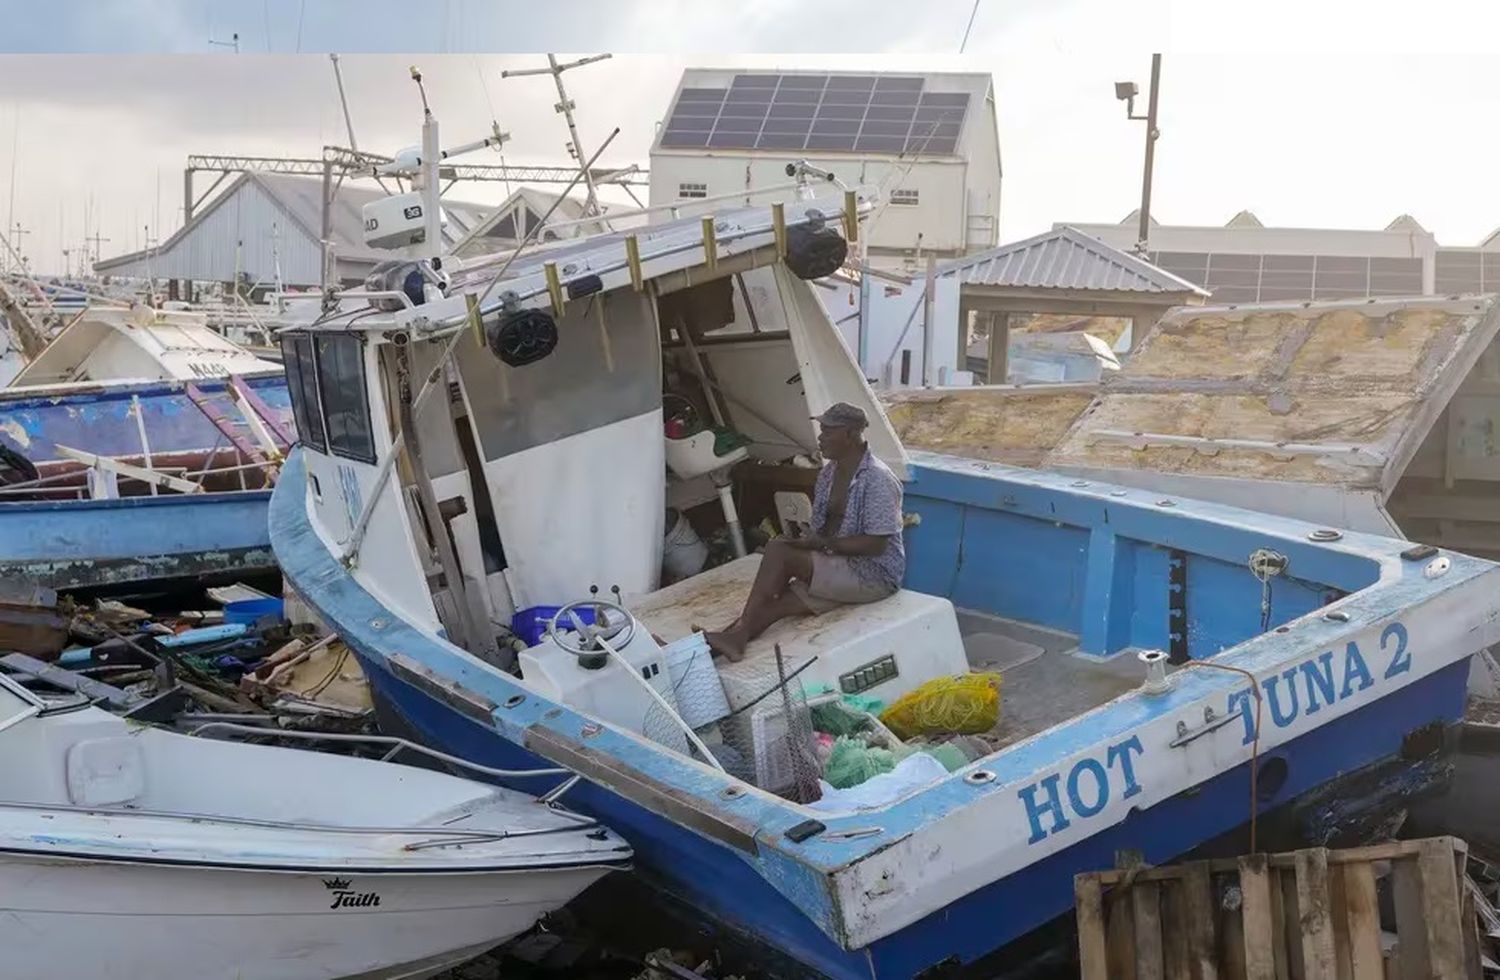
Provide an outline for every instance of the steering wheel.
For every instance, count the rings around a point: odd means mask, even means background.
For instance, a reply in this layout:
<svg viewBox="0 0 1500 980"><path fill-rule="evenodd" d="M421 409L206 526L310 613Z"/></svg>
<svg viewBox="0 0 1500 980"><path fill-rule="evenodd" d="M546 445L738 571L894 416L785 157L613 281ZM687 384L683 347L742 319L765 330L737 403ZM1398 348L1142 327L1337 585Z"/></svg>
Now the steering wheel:
<svg viewBox="0 0 1500 980"><path fill-rule="evenodd" d="M629 644L634 634L635 620L625 608L617 603L596 599L575 601L562 607L547 624L547 636L555 645L576 657L593 656L605 652L601 639L618 649ZM588 624L579 613L580 610L592 610L594 622ZM564 630L573 630L568 640L564 639ZM619 617L617 621L610 622L611 615Z"/></svg>

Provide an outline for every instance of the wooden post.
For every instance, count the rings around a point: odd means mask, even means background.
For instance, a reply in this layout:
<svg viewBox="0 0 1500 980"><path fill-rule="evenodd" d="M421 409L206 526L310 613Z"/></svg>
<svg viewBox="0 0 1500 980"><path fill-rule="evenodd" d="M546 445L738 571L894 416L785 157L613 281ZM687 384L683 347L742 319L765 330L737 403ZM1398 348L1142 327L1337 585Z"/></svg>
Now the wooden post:
<svg viewBox="0 0 1500 980"><path fill-rule="evenodd" d="M1272 942L1275 925L1272 919L1271 878L1264 854L1254 854L1239 859L1240 886L1241 890L1246 980L1277 980Z"/></svg>
<svg viewBox="0 0 1500 980"><path fill-rule="evenodd" d="M1323 848L1310 848L1295 852L1298 919L1300 924L1303 970L1305 980L1337 980L1334 945L1334 935L1329 892L1327 850Z"/></svg>
<svg viewBox="0 0 1500 980"><path fill-rule="evenodd" d="M1105 926L1101 883L1096 875L1081 874L1075 877L1075 900L1080 946L1080 980L1110 980L1105 939Z"/></svg>

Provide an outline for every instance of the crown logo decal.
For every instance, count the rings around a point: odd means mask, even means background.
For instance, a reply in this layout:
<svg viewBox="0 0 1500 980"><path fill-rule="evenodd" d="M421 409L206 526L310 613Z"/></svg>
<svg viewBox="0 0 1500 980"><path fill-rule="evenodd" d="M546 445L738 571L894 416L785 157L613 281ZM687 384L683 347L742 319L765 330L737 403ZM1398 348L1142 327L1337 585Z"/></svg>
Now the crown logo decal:
<svg viewBox="0 0 1500 980"><path fill-rule="evenodd" d="M328 890L346 890L350 888L351 882L349 879L335 877L322 879L323 883Z"/></svg>

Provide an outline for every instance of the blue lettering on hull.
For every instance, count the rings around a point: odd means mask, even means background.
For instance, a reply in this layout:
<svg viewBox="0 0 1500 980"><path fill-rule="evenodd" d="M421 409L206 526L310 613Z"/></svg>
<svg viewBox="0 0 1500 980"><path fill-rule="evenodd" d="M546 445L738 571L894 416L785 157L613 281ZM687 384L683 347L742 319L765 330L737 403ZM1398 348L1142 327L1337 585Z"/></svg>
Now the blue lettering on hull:
<svg viewBox="0 0 1500 980"><path fill-rule="evenodd" d="M1101 759L1097 754L1079 759L1065 772L1052 773L1016 791L1025 810L1030 831L1028 843L1033 845L1081 820L1087 820L1102 812L1112 798L1127 799L1139 793L1142 787L1136 777L1135 760L1145 752L1138 734L1107 747ZM1364 692L1376 684L1370 666L1356 643L1349 641L1340 659L1333 650L1325 651L1259 681L1264 718L1277 728L1286 728L1300 718ZM1412 664L1408 630L1400 621L1387 625L1380 635L1381 680L1388 680L1410 671ZM1238 714L1242 722L1242 744L1250 745L1256 738L1256 698L1250 687L1230 692L1227 701L1228 715Z"/></svg>

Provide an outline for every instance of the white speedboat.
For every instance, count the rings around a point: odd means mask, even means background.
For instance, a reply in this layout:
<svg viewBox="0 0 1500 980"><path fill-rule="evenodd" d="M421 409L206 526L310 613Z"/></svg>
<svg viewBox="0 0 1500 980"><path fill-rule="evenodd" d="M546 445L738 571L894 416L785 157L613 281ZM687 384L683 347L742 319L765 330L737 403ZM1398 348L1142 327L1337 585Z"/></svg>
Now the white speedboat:
<svg viewBox="0 0 1500 980"><path fill-rule="evenodd" d="M54 706L0 676L0 752L7 773L0 816L0 947L5 950L5 975L35 980L89 978L211 979L422 978L467 959L525 930L609 871L627 866L632 852L622 839L594 822L528 795L420 768L322 753L199 738L133 724L84 703Z"/></svg>

